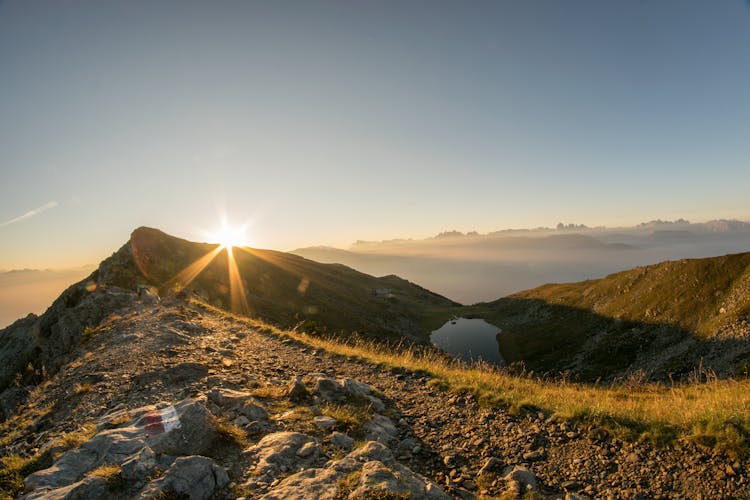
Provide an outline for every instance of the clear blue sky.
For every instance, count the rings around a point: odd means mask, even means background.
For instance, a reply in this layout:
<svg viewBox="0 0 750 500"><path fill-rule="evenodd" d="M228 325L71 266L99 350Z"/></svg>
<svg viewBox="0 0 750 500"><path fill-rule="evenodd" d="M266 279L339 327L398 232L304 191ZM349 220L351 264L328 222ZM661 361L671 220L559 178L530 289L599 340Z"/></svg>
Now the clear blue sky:
<svg viewBox="0 0 750 500"><path fill-rule="evenodd" d="M483 231L570 222L612 226L656 218L703 220L725 217L749 219L750 147L750 7L742 0L666 0L618 1L530 0L481 2L355 1L141 1L7 0L0 3L0 268L63 266L96 262L124 243L133 227L147 224L190 239L216 227L223 211L234 225L252 220L249 235L254 246L287 249L313 244L344 245L356 239L426 236L447 229Z"/></svg>

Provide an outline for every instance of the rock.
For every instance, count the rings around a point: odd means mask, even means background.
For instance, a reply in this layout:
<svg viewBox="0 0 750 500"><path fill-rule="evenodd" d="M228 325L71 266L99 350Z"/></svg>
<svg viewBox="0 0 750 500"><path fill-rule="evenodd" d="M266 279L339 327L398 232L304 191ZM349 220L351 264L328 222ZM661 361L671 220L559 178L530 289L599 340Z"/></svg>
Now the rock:
<svg viewBox="0 0 750 500"><path fill-rule="evenodd" d="M422 500L441 500L450 498L435 484L395 461L389 449L380 443L371 441L340 460L328 462L327 467L305 469L282 480L278 485L261 497L266 500L318 500L333 500L347 496L351 498L388 498L402 495L407 498ZM355 477L356 482L351 485L352 491L340 491L342 479Z"/></svg>
<svg viewBox="0 0 750 500"><path fill-rule="evenodd" d="M262 421L268 419L268 414L266 410L262 407L250 401L246 401L242 406L239 411L241 415L245 417L251 421Z"/></svg>
<svg viewBox="0 0 750 500"><path fill-rule="evenodd" d="M410 458L412 455L414 449L418 447L417 442L410 438L408 438L401 441L396 448L397 453L398 457Z"/></svg>
<svg viewBox="0 0 750 500"><path fill-rule="evenodd" d="M349 378L344 378L339 381L340 384L346 392L354 396L365 397L372 394L373 390L371 386L365 383Z"/></svg>
<svg viewBox="0 0 750 500"><path fill-rule="evenodd" d="M146 478L154 472L157 466L156 458L152 448L145 446L121 464L120 476L126 481L130 483L145 483Z"/></svg>
<svg viewBox="0 0 750 500"><path fill-rule="evenodd" d="M477 476L483 476L492 473L498 472L504 465L502 461L496 457L490 457L485 463L482 468L478 471Z"/></svg>
<svg viewBox="0 0 750 500"><path fill-rule="evenodd" d="M569 492L566 492L565 499L566 500L588 500L587 496L577 494Z"/></svg>
<svg viewBox="0 0 750 500"><path fill-rule="evenodd" d="M313 393L317 394L319 397L328 402L336 402L341 403L346 401L346 392L343 386L333 378L326 375L318 374L314 380L314 386Z"/></svg>
<svg viewBox="0 0 750 500"><path fill-rule="evenodd" d="M320 444L313 442L308 442L298 449L297 453L296 453L298 457L303 458L307 458L314 454L319 454L320 450Z"/></svg>
<svg viewBox="0 0 750 500"><path fill-rule="evenodd" d="M77 449L66 452L55 463L52 467L36 472L26 477L24 484L27 489L49 488L53 489L65 487L82 479L86 473L106 463L121 463L145 446L146 440L143 430L130 427L126 430L114 429L102 431Z"/></svg>
<svg viewBox="0 0 750 500"><path fill-rule="evenodd" d="M148 438L148 444L157 455L164 453L174 455L199 455L205 453L212 445L217 437L217 423L205 406L203 401L188 399L167 408L147 413L139 422L143 422Z"/></svg>
<svg viewBox="0 0 750 500"><path fill-rule="evenodd" d="M109 500L112 496L106 480L100 477L87 477L65 487L52 490L41 490L33 492L23 497L24 500L35 500L39 499L50 500Z"/></svg>
<svg viewBox="0 0 750 500"><path fill-rule="evenodd" d="M581 484L579 482L572 480L568 480L570 481L566 481L561 484L562 489L567 490L577 491L581 488Z"/></svg>
<svg viewBox="0 0 750 500"><path fill-rule="evenodd" d="M192 382L200 380L204 378L208 375L208 367L202 364L193 362L184 362L168 368L163 372L162 377L168 382L172 384L183 382Z"/></svg>
<svg viewBox="0 0 750 500"><path fill-rule="evenodd" d="M626 456L625 461L631 463L637 463L641 460L638 454L634 452L631 452Z"/></svg>
<svg viewBox="0 0 750 500"><path fill-rule="evenodd" d="M21 387L10 387L2 392L0 395L0 421L4 421L12 416L18 406L22 404L28 395L28 390Z"/></svg>
<svg viewBox="0 0 750 500"><path fill-rule="evenodd" d="M49 468L30 474L24 481L25 487L30 490L63 488L81 480L85 474L104 464L122 464L132 459L147 461L151 452L143 450L147 447L155 454L189 455L206 451L213 443L216 437L216 423L201 400L186 399L175 405L157 409L153 406L144 407L133 411L134 418L119 428L102 430L78 448L65 453ZM138 465L131 464L133 474L137 477ZM148 462L143 462L145 468Z"/></svg>
<svg viewBox="0 0 750 500"><path fill-rule="evenodd" d="M334 418L329 416L315 416L313 420L316 425L324 429L328 429L336 425L338 421Z"/></svg>
<svg viewBox="0 0 750 500"><path fill-rule="evenodd" d="M240 427L243 427L249 424L250 420L244 415L240 415L234 420L233 424Z"/></svg>
<svg viewBox="0 0 750 500"><path fill-rule="evenodd" d="M370 395L366 396L366 397L370 402L374 411L379 413L385 411L386 407L382 400L374 396Z"/></svg>
<svg viewBox="0 0 750 500"><path fill-rule="evenodd" d="M332 445L338 448L348 451L353 448L355 443L353 439L349 436L343 433L339 432L333 432L330 437L329 440Z"/></svg>
<svg viewBox="0 0 750 500"><path fill-rule="evenodd" d="M588 435L589 439L595 442L602 442L606 440L609 436L609 432L605 429L601 427L593 427L589 430Z"/></svg>
<svg viewBox="0 0 750 500"><path fill-rule="evenodd" d="M523 453L522 458L527 461L534 461L542 459L544 455L544 452L540 450L534 450L536 451L527 452Z"/></svg>
<svg viewBox="0 0 750 500"><path fill-rule="evenodd" d="M522 488L522 491L531 490L538 490L538 483L536 477L527 467L516 466L503 477L507 481L514 481L520 484Z"/></svg>
<svg viewBox="0 0 750 500"><path fill-rule="evenodd" d="M365 431L365 439L380 442L387 445L396 437L398 436L398 431L392 421L386 416L375 414L371 420L366 423L363 427Z"/></svg>
<svg viewBox="0 0 750 500"><path fill-rule="evenodd" d="M301 457L296 454L306 443L314 443L314 439L304 434L293 432L278 432L264 436L256 445L243 452L258 462L254 471L255 475L264 475L274 479L283 466L286 471L296 471L301 467L309 464L314 456Z"/></svg>
<svg viewBox="0 0 750 500"><path fill-rule="evenodd" d="M211 390L208 394L208 400L215 404L224 411L235 412L243 415L251 421L265 420L269 417L266 411L249 393L223 388Z"/></svg>
<svg viewBox="0 0 750 500"><path fill-rule="evenodd" d="M226 471L209 458L201 456L187 456L177 458L162 477L148 484L141 492L138 498L145 499L159 498L168 494L186 495L192 500L201 500L215 497L218 491L229 485L229 478Z"/></svg>
<svg viewBox="0 0 750 500"><path fill-rule="evenodd" d="M305 385L300 377L296 377L290 384L289 388L287 392L287 397L293 401L300 401L310 396Z"/></svg>

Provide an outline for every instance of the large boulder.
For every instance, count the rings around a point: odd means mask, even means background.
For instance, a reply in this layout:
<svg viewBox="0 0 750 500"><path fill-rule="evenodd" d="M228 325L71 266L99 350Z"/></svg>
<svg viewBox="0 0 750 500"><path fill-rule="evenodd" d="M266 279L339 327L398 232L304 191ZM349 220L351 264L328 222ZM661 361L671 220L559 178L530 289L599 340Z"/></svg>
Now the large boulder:
<svg viewBox="0 0 750 500"><path fill-rule="evenodd" d="M265 500L280 500L284 499L299 500L333 500L345 497L352 498L378 498L398 495L417 500L441 500L450 498L436 484L414 472L396 461L388 448L381 443L371 441L338 461L331 461L321 468L309 468L296 473L284 479L275 487L261 497Z"/></svg>
<svg viewBox="0 0 750 500"><path fill-rule="evenodd" d="M203 500L215 497L217 492L227 486L230 482L226 470L216 464L212 459L201 456L187 456L177 458L163 476L156 480L149 483L141 492L138 498L143 499L163 498L170 494L184 495L193 500Z"/></svg>
<svg viewBox="0 0 750 500"><path fill-rule="evenodd" d="M318 458L318 452L307 454L298 452L310 443L316 443L313 438L305 434L294 432L278 432L264 436L256 445L248 449L243 453L256 462L254 474L260 476L265 476L269 478L274 478L281 472L292 472L308 466Z"/></svg>
<svg viewBox="0 0 750 500"><path fill-rule="evenodd" d="M208 400L219 408L222 413L228 414L231 418L235 418L240 415L244 416L250 421L255 421L266 420L268 417L268 413L249 393L223 388L211 390L208 394Z"/></svg>
<svg viewBox="0 0 750 500"><path fill-rule="evenodd" d="M67 487L83 479L86 474L103 465L115 464L122 465L128 481L137 483L156 469L156 454L178 455L192 455L206 452L213 444L217 436L217 425L202 400L186 399L172 406L161 407L149 406L131 411L132 419L119 427L111 428L110 422L119 420L124 413L113 414L99 424L100 431L78 448L67 452L50 467L29 475L24 482L25 487L35 493L42 492L48 495L59 494L55 490Z"/></svg>

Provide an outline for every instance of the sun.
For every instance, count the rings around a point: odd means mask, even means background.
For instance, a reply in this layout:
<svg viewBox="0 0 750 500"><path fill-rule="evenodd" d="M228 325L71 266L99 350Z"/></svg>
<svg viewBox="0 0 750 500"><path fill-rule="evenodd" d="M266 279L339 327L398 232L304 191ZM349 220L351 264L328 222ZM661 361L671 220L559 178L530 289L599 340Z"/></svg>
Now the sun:
<svg viewBox="0 0 750 500"><path fill-rule="evenodd" d="M209 234L212 242L220 244L220 248L244 247L248 246L247 228L246 226L234 227L224 224L223 223L221 228Z"/></svg>

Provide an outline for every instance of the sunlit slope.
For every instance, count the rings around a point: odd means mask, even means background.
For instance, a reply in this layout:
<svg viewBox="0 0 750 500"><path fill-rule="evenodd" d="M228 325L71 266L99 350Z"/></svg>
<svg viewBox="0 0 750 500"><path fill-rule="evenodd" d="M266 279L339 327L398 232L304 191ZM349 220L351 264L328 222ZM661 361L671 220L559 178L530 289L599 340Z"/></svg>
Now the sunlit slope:
<svg viewBox="0 0 750 500"><path fill-rule="evenodd" d="M742 369L750 360L750 325L750 252L711 258L673 261L616 273L601 279L565 284L549 284L472 308L472 312L493 320L505 331L497 338L503 355L507 361L523 361L529 368L539 371L569 369L590 378L611 375L642 368L663 376L682 373L700 363L726 374Z"/></svg>
<svg viewBox="0 0 750 500"><path fill-rule="evenodd" d="M332 333L357 331L364 334L383 336L424 336L448 318L456 303L396 276L376 278L341 265L319 263L288 253L266 250L233 248L234 264L228 257L226 249L219 249L217 245L189 242L150 228L138 228L131 236L131 251L138 270L126 267L106 279L127 285L139 280L158 287L164 293L184 287L191 289L221 307L231 309L240 306L241 312L288 327L302 323L307 331L324 330ZM230 272L235 265L239 279L230 280ZM244 293L238 295L238 285Z"/></svg>

